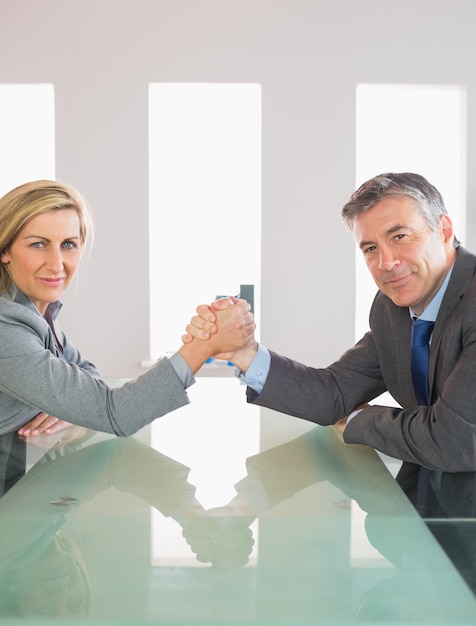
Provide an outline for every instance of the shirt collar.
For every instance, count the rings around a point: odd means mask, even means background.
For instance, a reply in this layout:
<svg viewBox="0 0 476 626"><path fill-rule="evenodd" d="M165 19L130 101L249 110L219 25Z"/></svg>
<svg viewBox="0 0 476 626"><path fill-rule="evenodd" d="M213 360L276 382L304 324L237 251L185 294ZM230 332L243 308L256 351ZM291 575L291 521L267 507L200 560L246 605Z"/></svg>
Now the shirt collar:
<svg viewBox="0 0 476 626"><path fill-rule="evenodd" d="M433 298L428 305L424 310L418 317L410 306L409 311L411 318L417 317L423 320L435 322L440 309L441 303L446 292L451 276L453 270L454 264L453 264L446 276L440 288L437 293Z"/></svg>

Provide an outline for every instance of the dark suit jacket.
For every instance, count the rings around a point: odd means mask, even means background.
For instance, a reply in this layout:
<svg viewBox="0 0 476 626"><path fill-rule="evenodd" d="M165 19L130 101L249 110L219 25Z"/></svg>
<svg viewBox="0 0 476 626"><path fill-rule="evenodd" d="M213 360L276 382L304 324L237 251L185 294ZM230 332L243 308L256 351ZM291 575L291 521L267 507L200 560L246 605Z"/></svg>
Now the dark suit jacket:
<svg viewBox="0 0 476 626"><path fill-rule="evenodd" d="M417 405L412 383L410 367L410 346L411 324L408 308L395 306L390 299L380 292L376 296L370 312L370 331L337 361L325 369L311 368L271 352L271 367L264 389L259 395L247 388L248 401L324 425L332 424L355 409L359 404L371 401L387 390L403 408L395 408L374 405L365 409L348 424L343 435L347 443L367 444L393 457L408 463L449 472L476 471L476 257L460 246L447 291L442 302L432 337L429 371L431 403L429 407Z"/></svg>

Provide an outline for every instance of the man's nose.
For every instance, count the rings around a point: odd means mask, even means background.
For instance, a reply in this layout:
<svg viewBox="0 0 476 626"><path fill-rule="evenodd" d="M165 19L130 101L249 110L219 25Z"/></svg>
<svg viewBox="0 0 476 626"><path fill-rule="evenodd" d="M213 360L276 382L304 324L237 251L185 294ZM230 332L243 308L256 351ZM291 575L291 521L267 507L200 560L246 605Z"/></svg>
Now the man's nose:
<svg viewBox="0 0 476 626"><path fill-rule="evenodd" d="M393 269L397 266L399 262L390 246L384 246L379 246L379 269L384 271L388 271Z"/></svg>

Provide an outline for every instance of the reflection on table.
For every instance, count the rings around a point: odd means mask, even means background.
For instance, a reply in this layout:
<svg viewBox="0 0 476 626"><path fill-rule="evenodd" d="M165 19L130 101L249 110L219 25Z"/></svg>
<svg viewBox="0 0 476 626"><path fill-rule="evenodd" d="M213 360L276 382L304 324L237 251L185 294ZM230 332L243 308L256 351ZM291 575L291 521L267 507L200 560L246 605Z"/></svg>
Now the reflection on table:
<svg viewBox="0 0 476 626"><path fill-rule="evenodd" d="M304 624L366 622L475 624L476 600L469 586L474 584L474 474L435 477L434 506L430 532L374 452L363 446L345 446L332 428L302 427L302 422L279 415L286 425L287 440L247 458L230 500L208 510L197 499L197 490L190 480L190 468L148 444L148 430L125 440L74 428L57 443L47 438L47 450L37 447L42 441L21 441L16 434L4 435L0 441L3 496L0 500L0 533L1 618L20 617L19 623L38 623L39 619L105 623L131 619L131 623ZM175 522L195 559L203 567L151 566L151 508ZM364 533L376 553L370 559L357 558L354 542L359 533ZM265 411L261 418L266 427L276 421L276 415ZM459 573L435 538L439 539L464 576ZM256 540L259 547L256 558L248 564Z"/></svg>

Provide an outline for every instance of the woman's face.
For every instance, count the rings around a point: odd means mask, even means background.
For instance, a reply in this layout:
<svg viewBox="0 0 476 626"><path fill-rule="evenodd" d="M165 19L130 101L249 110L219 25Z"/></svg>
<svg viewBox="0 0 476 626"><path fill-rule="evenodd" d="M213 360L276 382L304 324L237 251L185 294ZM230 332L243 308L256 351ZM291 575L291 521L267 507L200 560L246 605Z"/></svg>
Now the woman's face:
<svg viewBox="0 0 476 626"><path fill-rule="evenodd" d="M81 255L80 224L78 213L73 209L63 209L57 211L45 213L32 218L19 233L10 248L2 253L0 259L6 266L16 287L30 298L41 314L45 314L48 304L57 301L67 288L71 281L77 268Z"/></svg>

